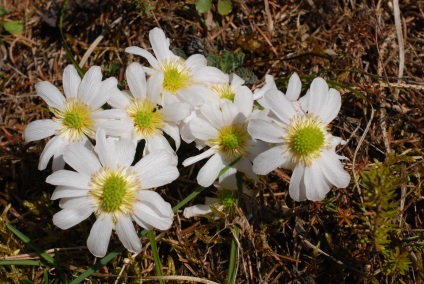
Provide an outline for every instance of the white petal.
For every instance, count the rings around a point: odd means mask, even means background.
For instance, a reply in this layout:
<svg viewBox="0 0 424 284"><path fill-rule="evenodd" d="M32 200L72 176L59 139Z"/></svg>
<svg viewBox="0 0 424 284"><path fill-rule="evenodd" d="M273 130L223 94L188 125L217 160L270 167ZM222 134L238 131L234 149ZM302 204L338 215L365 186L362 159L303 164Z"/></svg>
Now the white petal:
<svg viewBox="0 0 424 284"><path fill-rule="evenodd" d="M155 69L159 69L158 61L156 59L151 53L146 50L139 47L133 46L125 48L125 52L141 56L148 60L149 64Z"/></svg>
<svg viewBox="0 0 424 284"><path fill-rule="evenodd" d="M64 159L68 165L78 172L84 175L91 176L95 172L101 168L101 165L97 157L93 153L93 152L86 148L83 144L77 143L72 143L65 148L64 155Z"/></svg>
<svg viewBox="0 0 424 284"><path fill-rule="evenodd" d="M183 166L187 167L188 166L197 162L201 160L209 157L216 153L216 149L212 148L210 148L206 151L205 151L198 155L188 158L187 159L183 161Z"/></svg>
<svg viewBox="0 0 424 284"><path fill-rule="evenodd" d="M328 95L327 101L319 115L325 122L330 123L338 114L340 110L341 106L341 98L340 94L337 90L333 89L330 89Z"/></svg>
<svg viewBox="0 0 424 284"><path fill-rule="evenodd" d="M176 149L177 150L179 149L181 142L180 133L179 135L179 130L178 126L169 124L165 124L164 128L163 126L163 131L166 133L174 140Z"/></svg>
<svg viewBox="0 0 424 284"><path fill-rule="evenodd" d="M257 174L261 175L265 175L287 163L291 160L290 159L283 148L280 146L276 146L260 154L254 159L253 164L253 171Z"/></svg>
<svg viewBox="0 0 424 284"><path fill-rule="evenodd" d="M160 186L170 183L176 179L179 175L178 169L174 165L173 158L172 154L165 150L158 150L142 158L133 168L135 170L139 173L140 180L143 188L144 189L154 188Z"/></svg>
<svg viewBox="0 0 424 284"><path fill-rule="evenodd" d="M207 66L207 60L204 55L198 54L194 54L187 58L186 62L185 60L185 65L189 68L195 71L199 68L206 66Z"/></svg>
<svg viewBox="0 0 424 284"><path fill-rule="evenodd" d="M88 103L94 111L100 108L108 101L109 101L111 97L120 91L117 86L117 82L118 83L116 78L111 77L101 82L100 84L98 93L92 94L91 97L91 101Z"/></svg>
<svg viewBox="0 0 424 284"><path fill-rule="evenodd" d="M155 104L159 104L163 103L160 101L160 95L163 89L164 72L157 72L150 76L147 82L147 95L150 100Z"/></svg>
<svg viewBox="0 0 424 284"><path fill-rule="evenodd" d="M145 143L146 141L145 148L143 153L143 157L144 156L150 153L155 152L159 150L165 150L170 152L174 152L174 150L171 146L168 140L162 135L164 134L155 134L154 135L150 135L150 136L145 138Z"/></svg>
<svg viewBox="0 0 424 284"><path fill-rule="evenodd" d="M247 129L249 133L253 139L259 139L271 143L281 143L285 141L282 137L285 135L285 131L281 127L276 124L272 122L260 119L255 119L251 120L250 119Z"/></svg>
<svg viewBox="0 0 424 284"><path fill-rule="evenodd" d="M319 162L319 165L326 179L332 184L339 188L345 188L349 185L351 177L350 177L349 173L344 170L343 167L338 158L338 155L332 150L325 150L322 154L322 156Z"/></svg>
<svg viewBox="0 0 424 284"><path fill-rule="evenodd" d="M140 64L136 62L133 62L127 67L126 72L127 83L134 98L146 99L146 91L147 87L146 76L144 71Z"/></svg>
<svg viewBox="0 0 424 284"><path fill-rule="evenodd" d="M247 178L257 181L259 181L259 179L257 175L253 171L252 167L252 163L247 158L243 158L245 159L242 159L234 165L239 171L244 173L245 174Z"/></svg>
<svg viewBox="0 0 424 284"><path fill-rule="evenodd" d="M50 82L44 81L36 84L35 87L37 93L49 106L57 109L63 111L64 109L64 105L66 100L62 93L52 84Z"/></svg>
<svg viewBox="0 0 424 284"><path fill-rule="evenodd" d="M148 229L152 229L152 227L162 230L168 230L172 224L174 213L170 204L164 200L159 194L153 191L149 190L141 190L137 196L140 201L134 205L135 220L138 224L144 228Z"/></svg>
<svg viewBox="0 0 424 284"><path fill-rule="evenodd" d="M255 90L253 96L254 100L258 100L263 98L264 94L270 90L277 90L277 89L273 76L269 75L266 75L265 78L265 83L263 87Z"/></svg>
<svg viewBox="0 0 424 284"><path fill-rule="evenodd" d="M224 73L220 70L217 68L209 66L206 66L196 71L193 75L193 79L195 82L204 83L221 83L228 82L228 75Z"/></svg>
<svg viewBox="0 0 424 284"><path fill-rule="evenodd" d="M96 135L96 139L97 143L95 149L99 156L99 160L103 166L108 166L112 169L115 169L118 164L122 166L130 166L133 161L136 149L136 145L132 141L128 139L124 139L120 140L110 138L106 140L105 131L101 128Z"/></svg>
<svg viewBox="0 0 424 284"><path fill-rule="evenodd" d="M308 200L316 201L320 201L324 199L326 194L332 187L328 184L319 167L315 162L311 166L305 167L304 178L305 185L306 189L306 196Z"/></svg>
<svg viewBox="0 0 424 284"><path fill-rule="evenodd" d="M219 189L226 189L233 190L237 190L237 181L236 177L237 169L234 167L229 167L219 178L219 182L214 184L215 187ZM205 201L205 204L209 204L211 203L206 203Z"/></svg>
<svg viewBox="0 0 424 284"><path fill-rule="evenodd" d="M51 200L55 200L60 198L64 198L77 197L86 196L89 190L87 189L82 189L74 187L64 186L57 186L53 193L51 197Z"/></svg>
<svg viewBox="0 0 424 284"><path fill-rule="evenodd" d="M58 153L54 155L52 161L52 171L54 172L59 170L64 169L65 165L65 162L63 158L63 154L59 153Z"/></svg>
<svg viewBox="0 0 424 284"><path fill-rule="evenodd" d="M197 177L198 184L204 187L207 187L211 185L217 179L218 175L220 172L225 166L225 165L221 156L218 152L216 154L212 156L200 170Z"/></svg>
<svg viewBox="0 0 424 284"><path fill-rule="evenodd" d="M67 99L72 98L76 98L78 94L78 89L81 82L81 78L78 73L76 69L73 65L68 65L65 69L63 75L63 80L62 78L64 92Z"/></svg>
<svg viewBox="0 0 424 284"><path fill-rule="evenodd" d="M184 119L190 115L192 107L189 104L180 102L178 103L168 104L161 109L161 111L164 116L164 120L168 122L178 122Z"/></svg>
<svg viewBox="0 0 424 284"><path fill-rule="evenodd" d="M173 213L171 205L167 202L156 192L152 190L142 190L138 192L137 197L140 201L142 204L147 203L156 211L158 215L169 217L173 217L174 213Z"/></svg>
<svg viewBox="0 0 424 284"><path fill-rule="evenodd" d="M33 121L27 125L23 133L24 139L28 142L39 140L53 135L55 134L57 129L59 129L60 125L54 121L50 119L46 119L44 120L39 120Z"/></svg>
<svg viewBox="0 0 424 284"><path fill-rule="evenodd" d="M230 82L232 87L237 88L243 85L246 82L243 79L236 74L235 73L231 73L233 74L230 74L229 79ZM249 88L250 94L251 92Z"/></svg>
<svg viewBox="0 0 424 284"><path fill-rule="evenodd" d="M111 96L108 101L108 105L109 103L113 108L124 109L130 104L130 100L133 99L125 92L123 92L118 89L117 91L113 91Z"/></svg>
<svg viewBox="0 0 424 284"><path fill-rule="evenodd" d="M295 71L291 76L289 80L286 96L290 101L297 101L300 95L302 87L302 84L298 75Z"/></svg>
<svg viewBox="0 0 424 284"><path fill-rule="evenodd" d="M205 141L212 139L218 136L219 134L218 130L213 127L208 123L202 119L201 119L197 117L190 122L189 126L192 133L196 138Z"/></svg>
<svg viewBox="0 0 424 284"><path fill-rule="evenodd" d="M82 80L80 86L79 84L78 97L89 105L91 105L91 102L98 99L97 97L99 93L102 77L101 68L98 66L92 66L87 72Z"/></svg>
<svg viewBox="0 0 424 284"><path fill-rule="evenodd" d="M89 176L78 173L73 171L64 170L60 170L58 171L53 173L49 176L46 178L46 182L51 184L54 185L61 185L65 186L78 188L83 189L90 189L89 182L92 180Z"/></svg>
<svg viewBox="0 0 424 284"><path fill-rule="evenodd" d="M79 202L78 206L72 208L68 208L64 209L57 213L53 217L53 223L60 228L65 230L74 226L84 220L88 218L93 212L92 206L89 201L85 197L84 201Z"/></svg>
<svg viewBox="0 0 424 284"><path fill-rule="evenodd" d="M264 99L267 105L284 123L289 124L291 118L295 115L296 115L296 111L292 104L286 97L284 94L277 90L270 90L264 95Z"/></svg>
<svg viewBox="0 0 424 284"><path fill-rule="evenodd" d="M103 216L99 216L91 229L89 236L87 240L87 246L90 251L94 256L98 257L102 257L106 255L112 231L113 225L112 219L110 214L106 214Z"/></svg>
<svg viewBox="0 0 424 284"><path fill-rule="evenodd" d="M43 170L46 168L51 157L55 155L59 155L63 153L64 146L65 147L69 142L65 141L60 137L62 136L55 136L47 143L45 147L40 156L40 159L38 167L39 170Z"/></svg>
<svg viewBox="0 0 424 284"><path fill-rule="evenodd" d="M121 120L128 118L129 120L128 114L125 110L121 109L106 109L108 110L103 110L96 112L91 115L91 118L95 120L99 119L110 120L120 119Z"/></svg>
<svg viewBox="0 0 424 284"><path fill-rule="evenodd" d="M210 205L193 205L195 206L186 207L183 212L183 216L186 218L191 218L197 216L205 215L211 213L212 213L212 211L210 207Z"/></svg>
<svg viewBox="0 0 424 284"><path fill-rule="evenodd" d="M79 196L66 198L62 198L59 203L59 207L62 209L72 209L80 206L81 203L83 203L87 202L88 199L86 195L84 196ZM75 190L79 191L78 189Z"/></svg>
<svg viewBox="0 0 424 284"><path fill-rule="evenodd" d="M207 92L211 92L209 89L204 86L200 85L196 84L198 85L192 85L186 88L178 90L176 95L180 101L186 102L187 103L193 106L199 106L203 104L204 103L207 96L206 94Z"/></svg>
<svg viewBox="0 0 424 284"><path fill-rule="evenodd" d="M223 116L218 104L212 103L205 103L200 109L202 115L210 122L211 126L212 126L217 129L221 128L224 124ZM209 139L204 139L207 140Z"/></svg>
<svg viewBox="0 0 424 284"><path fill-rule="evenodd" d="M165 34L162 29L158 28L155 28L150 31L149 36L150 42L153 50L156 57L159 62L170 58L170 54L171 52L169 47L170 47L169 39L166 38Z"/></svg>
<svg viewBox="0 0 424 284"><path fill-rule="evenodd" d="M312 81L308 98L307 106L307 110L309 113L313 113L317 115L320 115L322 111L323 107L325 107L326 102L328 94L328 86L324 79L319 77L317 78L316 78Z"/></svg>
<svg viewBox="0 0 424 284"><path fill-rule="evenodd" d="M296 201L301 202L299 201L304 201L306 198L306 190L304 180L304 175L305 167L300 165L299 165L297 166L296 166L292 174L289 187L289 193L291 197L292 198Z"/></svg>
<svg viewBox="0 0 424 284"><path fill-rule="evenodd" d="M118 137L129 139L133 137L134 135L134 126L132 121L128 120L96 120L95 123L95 127L94 127L96 131L101 128L105 130L107 135L109 136Z"/></svg>
<svg viewBox="0 0 424 284"><path fill-rule="evenodd" d="M116 224L116 231L120 240L123 244L125 248L126 248L131 252L135 253L139 253L142 249L141 241L136 232L133 224L131 218L127 217L123 213L119 218Z"/></svg>
<svg viewBox="0 0 424 284"><path fill-rule="evenodd" d="M234 103L239 111L241 112L247 117L252 113L253 103L253 97L252 93L249 88L245 86L242 86L237 89L234 99Z"/></svg>

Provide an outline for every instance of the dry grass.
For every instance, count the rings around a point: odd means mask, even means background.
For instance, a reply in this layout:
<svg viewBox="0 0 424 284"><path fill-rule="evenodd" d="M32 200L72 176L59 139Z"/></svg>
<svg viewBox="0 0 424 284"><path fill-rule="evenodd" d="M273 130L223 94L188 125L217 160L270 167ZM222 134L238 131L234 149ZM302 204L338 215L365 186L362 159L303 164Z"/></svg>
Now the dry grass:
<svg viewBox="0 0 424 284"><path fill-rule="evenodd" d="M78 62L100 34L106 34L89 57L84 69L97 64L123 82L126 65L136 59L124 52L125 47L134 45L149 48L148 33L154 27L161 27L172 41L171 46L181 49L188 55L199 52L219 54L226 50L245 54L244 67L252 70L261 81L267 72L277 78L283 91L289 75L295 70L307 85L313 76L321 76L333 82L342 94L342 110L332 126L333 132L349 142L339 150L347 158L346 167L354 178L348 188L333 190L323 202L294 203L287 194L289 176L282 170L263 177L264 187L248 184L254 196L244 201L238 219L216 221L204 218L186 220L179 211L169 232L158 233L158 244L165 274L195 277L221 283L226 283L232 227L237 223L241 228L237 283L401 283L422 283L424 279L422 259L424 204L421 191L423 179L424 39L424 1L400 0L401 25L396 29L392 1L368 1L346 0L314 1L236 0L230 16L221 16L215 12L199 16L192 1L152 1L74 1L69 4L64 25L68 43ZM92 265L96 259L84 248L91 221L65 231L56 228L51 221L59 206L48 199L54 188L43 182L50 172L37 172L38 156L46 142L26 143L22 140L22 132L28 122L50 116L46 106L35 94L34 85L40 81L50 81L59 88L63 70L70 62L62 46L57 26L62 1L5 0L2 5L9 11L4 20L24 20L25 30L21 36L13 36L0 29L0 136L0 256L36 259L36 255L4 226L9 221L45 250L60 248L60 260L66 277L71 280ZM372 189L366 187L360 174L391 154L410 157L391 168L391 175L404 179L397 185L398 229L390 238L407 256L411 263L404 276L397 271L390 274L384 269L384 258L370 237L370 211L364 202L364 194ZM155 274L152 257L147 239L142 239L145 250L134 259L127 251L90 276L93 283L136 281ZM195 189L196 168L180 168L181 178L170 186L157 191L173 206ZM19 283L19 279L25 278L38 283L42 282L45 267L0 266L0 282ZM191 145L184 145L179 151L180 161L191 155ZM111 240L110 250L120 244L116 237ZM56 271L48 270L51 279L55 279ZM403 42L398 41L399 29L404 36ZM404 51L404 59L400 61L399 50ZM402 78L398 78L400 68L404 70ZM121 16L119 24L110 27ZM203 201L200 195L193 203ZM206 190L202 196L211 196Z"/></svg>

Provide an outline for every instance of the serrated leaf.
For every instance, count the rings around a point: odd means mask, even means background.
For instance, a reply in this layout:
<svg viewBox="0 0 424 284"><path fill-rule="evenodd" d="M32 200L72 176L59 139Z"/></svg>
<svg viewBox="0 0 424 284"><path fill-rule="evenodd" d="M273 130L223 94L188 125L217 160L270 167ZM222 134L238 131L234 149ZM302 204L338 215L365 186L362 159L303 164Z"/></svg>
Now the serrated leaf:
<svg viewBox="0 0 424 284"><path fill-rule="evenodd" d="M19 35L23 33L24 29L23 23L19 21L11 21L7 22L3 22L3 26L5 30L14 35Z"/></svg>
<svg viewBox="0 0 424 284"><path fill-rule="evenodd" d="M230 13L232 9L232 4L230 0L218 0L218 10L219 14L224 15L226 15Z"/></svg>
<svg viewBox="0 0 424 284"><path fill-rule="evenodd" d="M211 9L212 1L213 0L197 0L195 4L196 8L200 13L204 13L210 10Z"/></svg>

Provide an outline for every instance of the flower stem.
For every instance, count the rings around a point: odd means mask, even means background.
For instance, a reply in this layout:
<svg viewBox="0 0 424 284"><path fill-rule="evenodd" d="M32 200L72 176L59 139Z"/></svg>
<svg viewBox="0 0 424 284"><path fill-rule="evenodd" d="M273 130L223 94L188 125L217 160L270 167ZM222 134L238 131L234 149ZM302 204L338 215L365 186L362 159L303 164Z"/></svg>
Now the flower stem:
<svg viewBox="0 0 424 284"><path fill-rule="evenodd" d="M163 276L163 273L159 255L155 238L155 233L153 230L149 230L147 234L150 242L153 255L155 264L156 271L156 275L159 276ZM159 283L161 284L165 284L165 281L163 280L159 280Z"/></svg>

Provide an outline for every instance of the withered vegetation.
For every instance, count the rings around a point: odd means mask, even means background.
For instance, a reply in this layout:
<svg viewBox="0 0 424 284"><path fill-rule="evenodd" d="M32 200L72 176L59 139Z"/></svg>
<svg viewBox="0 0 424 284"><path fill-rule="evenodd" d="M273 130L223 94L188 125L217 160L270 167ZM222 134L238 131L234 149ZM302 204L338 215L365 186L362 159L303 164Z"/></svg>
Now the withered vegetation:
<svg viewBox="0 0 424 284"><path fill-rule="evenodd" d="M171 48L187 56L198 52L214 59L227 53L225 65L231 71L236 71L228 61L242 58L239 74L245 75L252 89L263 84L265 74L272 74L283 92L293 71L298 73L306 87L314 77L321 76L342 93L342 110L331 126L333 133L347 141L338 151L349 159L343 163L353 179L347 189L333 189L323 202L294 202L288 195L289 172L278 170L261 178L263 184L246 183L253 195L242 199L234 219L224 216L218 220L203 217L186 220L178 210L171 230L157 233L157 241L165 275L175 275L196 278L221 283L227 282L231 240L234 226L240 226L237 283L423 283L424 221L423 179L424 89L424 1L401 0L398 7L391 1L332 0L328 1L296 0L233 0L233 11L227 16L219 15L214 5L209 13L200 14L196 11L194 1L166 1L126 0L88 1L70 0L64 19L64 34L78 63L99 35L104 37L87 57L83 71L94 65L101 66L105 76L116 76L122 88L126 88L125 68L132 61L146 62L123 52L125 48L132 45L150 48L148 33L154 27L161 27L171 40ZM50 117L47 106L35 93L34 85L40 81L49 81L61 88L63 70L70 62L61 42L58 25L62 1L22 0L7 0L0 3L8 13L0 18L2 22L17 20L24 24L24 34L12 35L0 26L0 260L39 259L38 255L6 228L6 223L12 224L52 256L57 248L64 277L70 281L91 266L96 260L84 246L92 223L92 218L64 232L52 224L52 215L59 210L57 202L49 201L54 188L44 182L50 171L37 171L38 157L46 141L26 143L21 134L30 121ZM135 257L126 251L90 276L90 283L137 282L155 275L153 258L147 238L142 238L144 251ZM47 276L52 282L60 273L45 266L18 266L2 265L0 269L0 283L20 283L20 278L43 284ZM169 186L157 191L174 206L196 188L195 177L200 165L186 168L179 166L181 178ZM194 154L193 145L183 145L178 153L181 161ZM190 204L202 203L205 196L214 196L213 189L207 189ZM120 244L115 235L110 242L109 251ZM396 23L394 15L397 8L401 14L400 23ZM170 283L188 283L174 278Z"/></svg>

